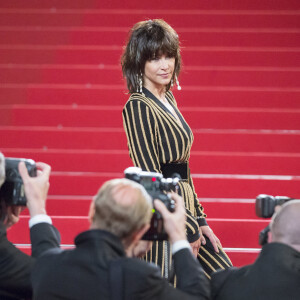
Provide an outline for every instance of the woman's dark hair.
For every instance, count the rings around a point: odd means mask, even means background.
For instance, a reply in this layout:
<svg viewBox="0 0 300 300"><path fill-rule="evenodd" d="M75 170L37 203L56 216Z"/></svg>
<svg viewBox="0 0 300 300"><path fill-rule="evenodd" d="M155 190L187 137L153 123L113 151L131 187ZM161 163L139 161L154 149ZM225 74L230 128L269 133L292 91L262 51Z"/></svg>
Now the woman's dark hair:
<svg viewBox="0 0 300 300"><path fill-rule="evenodd" d="M137 92L139 88L139 78L143 75L146 61L150 60L163 54L175 58L175 66L172 80L174 81L175 75L179 75L181 64L180 46L178 36L174 29L163 20L159 19L150 20L139 22L131 29L129 38L123 54L121 60L122 69L123 75L126 79L129 93ZM171 81L166 87L167 92L170 89Z"/></svg>

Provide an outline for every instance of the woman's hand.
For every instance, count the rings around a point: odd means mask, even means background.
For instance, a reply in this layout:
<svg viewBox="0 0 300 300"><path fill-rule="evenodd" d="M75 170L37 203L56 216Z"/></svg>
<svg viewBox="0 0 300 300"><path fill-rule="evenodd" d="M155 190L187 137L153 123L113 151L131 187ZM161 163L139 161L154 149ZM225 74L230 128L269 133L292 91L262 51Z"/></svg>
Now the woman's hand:
<svg viewBox="0 0 300 300"><path fill-rule="evenodd" d="M223 247L222 246L219 239L218 239L209 226L205 225L206 226L201 226L199 229L200 234L202 238L202 240L201 241L204 246L206 243L206 241L203 235L205 235L211 242L214 248L215 252L219 253L218 245L219 247Z"/></svg>

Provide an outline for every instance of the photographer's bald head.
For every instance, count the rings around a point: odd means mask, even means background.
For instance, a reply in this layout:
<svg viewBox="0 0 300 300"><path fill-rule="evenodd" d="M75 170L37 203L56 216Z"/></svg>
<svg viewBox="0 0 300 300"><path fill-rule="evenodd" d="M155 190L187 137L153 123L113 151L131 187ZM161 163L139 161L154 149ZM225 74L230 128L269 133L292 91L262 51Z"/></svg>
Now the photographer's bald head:
<svg viewBox="0 0 300 300"><path fill-rule="evenodd" d="M277 242L286 244L298 251L300 251L300 200L293 200L288 202L287 202L281 207L279 209L274 215L270 224L271 233L270 236L270 240L273 242Z"/></svg>
<svg viewBox="0 0 300 300"><path fill-rule="evenodd" d="M144 233L148 230L150 221L152 216L152 202L151 198L143 187L139 184L131 180L123 178L110 180L103 184L94 198L91 204L89 215L91 225L91 229L100 229L108 231L118 237L123 243L126 249L132 242L140 239Z"/></svg>

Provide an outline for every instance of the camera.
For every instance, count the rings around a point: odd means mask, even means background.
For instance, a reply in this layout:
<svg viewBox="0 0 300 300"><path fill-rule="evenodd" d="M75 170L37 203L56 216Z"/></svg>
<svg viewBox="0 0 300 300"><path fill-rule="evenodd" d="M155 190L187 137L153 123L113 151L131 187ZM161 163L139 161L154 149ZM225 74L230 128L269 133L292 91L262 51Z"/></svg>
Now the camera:
<svg viewBox="0 0 300 300"><path fill-rule="evenodd" d="M275 211L275 207L278 205L282 206L285 202L296 199L284 196L272 196L264 194L261 194L256 197L255 208L256 214L258 217L265 218L271 218ZM259 244L263 246L267 243L268 237L268 233L270 230L269 224L267 227L262 230L259 234Z"/></svg>
<svg viewBox="0 0 300 300"><path fill-rule="evenodd" d="M25 164L28 172L31 177L35 177L37 175L37 171L36 166L34 161L30 159L16 158L5 158L5 181L2 186L0 190L0 199L4 201L8 205L26 206L27 199L25 195L23 182L18 170L18 165L22 160Z"/></svg>
<svg viewBox="0 0 300 300"><path fill-rule="evenodd" d="M176 191L178 188L179 177L171 178L163 178L162 174L154 172L149 172L143 171L139 168L135 167L128 167L124 172L126 178L134 181L142 185L153 200L158 199L164 203L167 208L170 212L174 212L175 208L175 202L169 196L166 192L172 191ZM142 238L144 240L167 240L168 236L164 229L163 223L163 219L160 213L153 208L153 214L149 230L146 232Z"/></svg>
<svg viewBox="0 0 300 300"><path fill-rule="evenodd" d="M274 214L275 206L279 205L283 205L286 202L295 199L284 196L271 196L269 195L261 194L257 196L255 206L256 214L258 217L265 218L270 218Z"/></svg>

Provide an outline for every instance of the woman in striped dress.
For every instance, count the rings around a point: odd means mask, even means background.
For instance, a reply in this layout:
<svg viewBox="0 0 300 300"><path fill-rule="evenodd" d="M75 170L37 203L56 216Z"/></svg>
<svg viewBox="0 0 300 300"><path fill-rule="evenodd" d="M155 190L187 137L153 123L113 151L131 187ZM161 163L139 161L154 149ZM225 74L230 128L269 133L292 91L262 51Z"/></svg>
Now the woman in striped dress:
<svg viewBox="0 0 300 300"><path fill-rule="evenodd" d="M123 121L128 143L129 153L134 165L139 167L143 170L162 173L164 177L169 177L174 173L179 173L182 179L179 183L179 194L184 198L187 216L186 228L187 236L194 254L202 265L208 277L216 270L231 267L231 262L222 249L219 239L214 234L207 224L203 207L199 204L190 173L188 162L193 141L193 133L178 109L176 101L170 90L176 82L179 89L180 89L177 77L180 71L181 59L178 35L164 20L150 20L137 23L132 29L121 60L123 74L126 79L130 97L123 110ZM147 254L145 259L161 266L163 276L170 279L171 261L171 250L168 242L155 241L151 250Z"/></svg>

